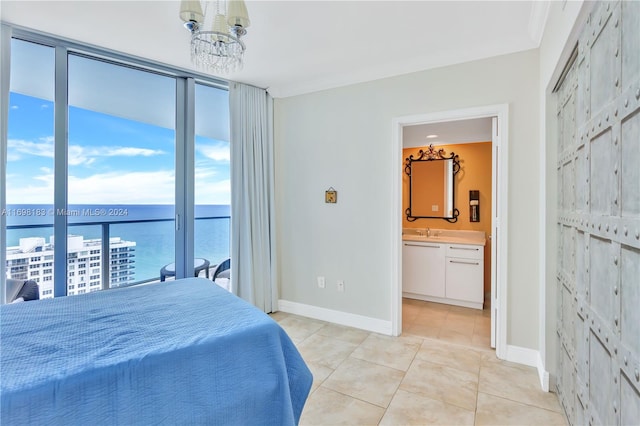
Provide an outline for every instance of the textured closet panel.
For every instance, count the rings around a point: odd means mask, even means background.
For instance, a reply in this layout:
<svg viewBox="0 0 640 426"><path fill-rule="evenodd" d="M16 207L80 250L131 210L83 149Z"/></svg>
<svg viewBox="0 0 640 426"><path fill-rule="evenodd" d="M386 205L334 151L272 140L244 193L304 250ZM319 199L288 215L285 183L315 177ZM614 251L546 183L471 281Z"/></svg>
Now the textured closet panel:
<svg viewBox="0 0 640 426"><path fill-rule="evenodd" d="M600 215L611 215L613 209L614 199L617 195L615 190L613 168L613 145L610 129L593 138L590 143L591 145L590 149L591 153L590 158L590 189L589 193L590 197L591 212Z"/></svg>
<svg viewBox="0 0 640 426"><path fill-rule="evenodd" d="M614 294L613 289L615 282L615 269L613 263L613 248L610 240L606 240L592 235L589 242L590 266L588 300L594 312L603 320L607 322L612 322L614 307Z"/></svg>
<svg viewBox="0 0 640 426"><path fill-rule="evenodd" d="M622 38L621 42L622 46L622 78L623 88L632 85L640 76L640 67L638 64L640 58L637 53L638 47L640 44L640 2L636 1L626 1L622 3Z"/></svg>
<svg viewBox="0 0 640 426"><path fill-rule="evenodd" d="M637 352L640 339L640 306L637 304L640 299L640 250L626 246L622 246L621 253L621 280L620 284L621 304L620 332L622 343L630 348L635 347Z"/></svg>
<svg viewBox="0 0 640 426"><path fill-rule="evenodd" d="M556 385L560 401L571 424L637 425L640 418L640 2L598 2L584 24L578 45L578 56L558 92L557 174L558 178L558 264L557 268L558 366Z"/></svg>
<svg viewBox="0 0 640 426"><path fill-rule="evenodd" d="M636 218L640 217L640 192L638 189L638 182L640 182L640 165L636 162L640 155L640 123L640 111L637 111L622 122L621 135L621 146L622 150L621 161L621 175L622 179L621 198L622 216Z"/></svg>
<svg viewBox="0 0 640 426"><path fill-rule="evenodd" d="M637 388L632 385L630 379L623 375L621 390L621 425L633 425L638 423L638 419L640 419L640 404L638 404L640 397Z"/></svg>
<svg viewBox="0 0 640 426"><path fill-rule="evenodd" d="M616 423L615 419L614 406L616 398L614 383L612 379L612 355L608 349L598 337L593 332L590 338L589 355L589 398L592 405L591 412L596 424L601 425L612 425Z"/></svg>
<svg viewBox="0 0 640 426"><path fill-rule="evenodd" d="M588 199L589 163L588 163L585 145L581 145L577 149L575 157L575 174L576 172L575 182L576 186L575 190L576 194L576 209L578 212L585 213L590 209L587 203Z"/></svg>

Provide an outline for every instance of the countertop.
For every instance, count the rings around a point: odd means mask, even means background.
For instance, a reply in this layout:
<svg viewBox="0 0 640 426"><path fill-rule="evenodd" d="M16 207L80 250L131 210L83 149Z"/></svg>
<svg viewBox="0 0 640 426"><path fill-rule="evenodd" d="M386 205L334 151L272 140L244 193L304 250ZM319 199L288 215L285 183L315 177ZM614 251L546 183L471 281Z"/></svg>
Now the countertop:
<svg viewBox="0 0 640 426"><path fill-rule="evenodd" d="M463 244L485 246L486 244L486 240L485 233L481 231L447 230L433 229L429 230L428 237L426 229L404 228L402 237L403 241L427 242L436 243L442 243Z"/></svg>

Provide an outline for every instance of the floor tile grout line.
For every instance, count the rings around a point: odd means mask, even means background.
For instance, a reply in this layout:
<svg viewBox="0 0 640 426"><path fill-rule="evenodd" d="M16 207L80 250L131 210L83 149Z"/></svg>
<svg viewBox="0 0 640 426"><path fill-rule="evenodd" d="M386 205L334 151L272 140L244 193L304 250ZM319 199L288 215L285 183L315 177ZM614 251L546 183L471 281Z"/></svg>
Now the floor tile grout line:
<svg viewBox="0 0 640 426"><path fill-rule="evenodd" d="M554 413L562 413L562 411L557 411L527 402L506 397L502 395L497 395L493 393L486 391L478 391L478 393L483 393L483 394L502 399L508 401L528 406L529 407L538 409L543 410Z"/></svg>
<svg viewBox="0 0 640 426"><path fill-rule="evenodd" d="M476 401L475 408L473 412L474 418L473 422L474 426L475 426L477 422L477 418L478 404L479 397L480 391L479 393L479 388L480 382L479 384L480 376L479 378L480 370L479 368L478 373L478 390L476 393Z"/></svg>
<svg viewBox="0 0 640 426"><path fill-rule="evenodd" d="M324 364L319 364L333 370L322 382L316 389L316 390L329 379L348 358L350 358L353 353L362 343L360 343L341 361L337 364L335 368L332 367ZM331 337L329 336L325 336L321 335L319 336L326 337ZM355 358L353 359L359 359L357 358L353 357ZM352 342L348 342L346 343L350 343ZM371 333L370 331L369 336Z"/></svg>
<svg viewBox="0 0 640 426"><path fill-rule="evenodd" d="M400 389L404 392L406 392L419 397L428 399L439 402L446 405L454 407L458 409L465 410L465 411L474 412L477 408L477 394L476 397L476 404L473 410L470 409L454 403L446 401L423 394L422 393L409 390L405 389ZM476 394L478 393L477 391Z"/></svg>
<svg viewBox="0 0 640 426"><path fill-rule="evenodd" d="M403 376L398 385L394 391L386 407L383 407L377 404L352 395L347 394L327 386L324 387L324 388L341 394L348 397L352 398L383 409L386 412L396 394L401 382L406 374L404 371ZM331 375L329 375L323 382L323 384L328 380ZM379 364L371 363L372 364L381 366ZM323 385L320 385L316 390L320 388ZM358 358L353 358L356 359ZM399 371L401 370L396 370Z"/></svg>
<svg viewBox="0 0 640 426"><path fill-rule="evenodd" d="M505 397L500 395L496 395L485 391L481 392L479 390L478 394L482 393L483 394L498 398L515 403L528 406L529 407L537 409L546 411L552 413L560 414L564 414L565 413L561 410L562 411L557 411L529 403Z"/></svg>
<svg viewBox="0 0 640 426"><path fill-rule="evenodd" d="M408 372L416 358L417 354L420 350L425 339L419 339L420 343L418 348L415 352L406 370L404 371L401 379L396 387L382 416L378 422L378 426L382 420L385 416L388 410L400 389L400 387L405 379Z"/></svg>
<svg viewBox="0 0 640 426"><path fill-rule="evenodd" d="M387 408L381 406L377 404L365 400L361 398L356 397L352 395L347 394L338 390L325 386L324 385L323 389L329 391L334 392L346 397L374 406L383 409L385 413L387 409ZM317 391L321 386L320 386L315 390ZM384 417L384 412L383 415Z"/></svg>
<svg viewBox="0 0 640 426"><path fill-rule="evenodd" d="M392 367L352 356L355 351L362 346L369 336L378 334L377 333L371 332L368 337L355 348L333 371L323 382L316 390L322 386L337 370L348 358L350 358L380 367L390 368L403 374L392 394L386 407L381 407L380 405L346 394L325 386L325 389L329 389L347 396L384 409L385 410L379 421L381 421L398 391L401 384L406 376L408 370L415 359L415 357L419 349L415 352L407 370L402 370ZM420 347L424 339L420 339Z"/></svg>

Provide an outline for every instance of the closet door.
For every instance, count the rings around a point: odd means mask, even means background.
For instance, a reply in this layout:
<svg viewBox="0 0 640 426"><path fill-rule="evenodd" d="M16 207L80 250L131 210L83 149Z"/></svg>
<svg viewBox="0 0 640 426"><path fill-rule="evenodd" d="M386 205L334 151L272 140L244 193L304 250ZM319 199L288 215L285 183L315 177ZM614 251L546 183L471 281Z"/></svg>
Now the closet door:
<svg viewBox="0 0 640 426"><path fill-rule="evenodd" d="M640 2L597 3L588 19L579 40L577 58L558 93L558 244L557 296L558 302L558 396L571 424L597 424L620 425L637 424L640 414L640 275L640 112Z"/></svg>

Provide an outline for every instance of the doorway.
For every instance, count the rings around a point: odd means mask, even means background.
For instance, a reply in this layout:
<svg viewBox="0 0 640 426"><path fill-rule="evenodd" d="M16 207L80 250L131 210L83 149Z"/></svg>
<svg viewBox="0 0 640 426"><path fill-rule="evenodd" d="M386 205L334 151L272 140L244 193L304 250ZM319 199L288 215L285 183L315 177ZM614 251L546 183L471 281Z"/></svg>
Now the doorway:
<svg viewBox="0 0 640 426"><path fill-rule="evenodd" d="M506 358L506 287L507 267L506 258L507 242L506 235L507 183L507 179L501 179L507 172L507 154L508 104L489 106L402 117L393 120L393 150L392 157L394 171L392 214L393 221L392 234L392 286L391 304L392 322L392 333L399 336L402 331L402 229L403 222L402 209L402 167L403 131L405 127L485 118L492 119L492 187L491 220L491 291L491 318L492 344L496 349L496 353L499 358Z"/></svg>

